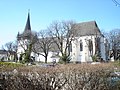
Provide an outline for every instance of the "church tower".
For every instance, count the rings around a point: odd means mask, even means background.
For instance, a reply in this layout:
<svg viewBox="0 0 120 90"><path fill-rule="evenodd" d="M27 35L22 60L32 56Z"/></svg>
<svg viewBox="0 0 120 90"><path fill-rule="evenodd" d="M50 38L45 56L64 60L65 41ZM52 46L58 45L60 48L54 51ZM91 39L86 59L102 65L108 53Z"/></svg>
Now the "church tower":
<svg viewBox="0 0 120 90"><path fill-rule="evenodd" d="M17 55L18 53L18 58L20 61L20 57L25 51L26 50L27 50L29 43L30 40L32 35L33 35L31 29L30 18L30 14L28 11L28 14L27 21L23 32L21 35L18 31L17 39L18 45Z"/></svg>
<svg viewBox="0 0 120 90"><path fill-rule="evenodd" d="M32 34L30 21L30 13L28 12L27 22L26 23L25 28L22 34L21 35L18 31L17 39L19 40L24 39L30 39L31 34Z"/></svg>

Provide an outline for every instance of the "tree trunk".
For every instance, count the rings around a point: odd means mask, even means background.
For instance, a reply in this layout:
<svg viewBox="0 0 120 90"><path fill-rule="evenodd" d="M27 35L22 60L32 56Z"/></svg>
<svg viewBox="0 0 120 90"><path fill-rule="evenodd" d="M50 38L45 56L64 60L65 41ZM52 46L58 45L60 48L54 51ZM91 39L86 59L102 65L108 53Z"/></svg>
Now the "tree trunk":
<svg viewBox="0 0 120 90"><path fill-rule="evenodd" d="M45 56L45 63L47 63L47 56Z"/></svg>

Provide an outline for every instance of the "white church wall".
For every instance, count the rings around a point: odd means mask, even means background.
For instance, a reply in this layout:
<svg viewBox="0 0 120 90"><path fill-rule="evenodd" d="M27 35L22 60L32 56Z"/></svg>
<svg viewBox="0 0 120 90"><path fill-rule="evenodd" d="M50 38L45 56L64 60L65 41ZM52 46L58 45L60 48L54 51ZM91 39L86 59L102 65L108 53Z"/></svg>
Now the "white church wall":
<svg viewBox="0 0 120 90"><path fill-rule="evenodd" d="M26 46L28 42L28 40L27 39L23 40L22 37L19 41L18 39L18 47L17 52L18 60L19 62L20 54L21 54L25 52L25 49L27 49L27 46Z"/></svg>
<svg viewBox="0 0 120 90"><path fill-rule="evenodd" d="M81 36L83 37L78 37L73 41L72 42L72 52L70 54L71 58L71 62L92 62L92 58L89 51L88 44L88 40L91 39L93 43L93 56L95 53L95 36ZM101 57L105 60L106 57L105 52L106 54L105 49L105 38L103 37L101 37L100 42L101 42L100 45L100 51L102 51L101 53ZM31 53L31 56L34 56L36 61L40 62L38 61L45 62L45 60L44 56L33 53ZM59 57L52 57L53 53L54 52L49 52L48 57L48 61L46 62L53 62L53 60L56 60L56 62L59 62ZM18 42L18 56L20 56L20 54L24 52L24 49L20 46L22 42L23 45L25 42L23 44L23 42L22 40L19 44ZM80 51L80 44L81 40L83 44L83 51ZM63 49L65 47L64 44L65 46L65 42L63 45ZM45 54L43 53L41 52L41 54ZM26 47L25 44L24 46Z"/></svg>
<svg viewBox="0 0 120 90"><path fill-rule="evenodd" d="M48 53L47 62L53 62L54 59L56 62L59 62L59 58L57 57L52 57L53 53L54 52L50 52ZM43 56L45 54L41 52L38 52L41 54L37 55L36 54L35 61L40 62L45 62L45 57ZM43 54L43 55L39 55L42 54Z"/></svg>
<svg viewBox="0 0 120 90"><path fill-rule="evenodd" d="M80 37L84 39L82 39L83 41L83 48L84 46L83 50L84 54L83 52L84 56L83 54L85 60L83 61L88 62L92 62L91 54L90 53L89 48L88 44L89 46L89 40L91 40L93 44L93 50L91 51L93 51L92 55L94 55L95 51L95 45L94 36L90 35L91 36L86 36Z"/></svg>
<svg viewBox="0 0 120 90"><path fill-rule="evenodd" d="M70 52L71 60L71 62L92 62L92 58L90 54L88 46L88 42L87 42L90 38L92 40L93 44L93 56L95 53L95 36L84 36L77 38L73 41L72 42L72 52ZM101 41L100 46L100 47L101 52L102 50L101 55L104 60L106 58L105 53L105 48L104 41L105 43L104 38L99 39L101 40L100 43ZM53 52L49 52L48 58L48 62L52 62L54 60L52 59L56 59L56 62L60 61L59 60L59 58L55 58L51 58L53 54ZM38 56L40 57L36 56L38 58L35 60L40 61L44 62L45 60L45 58L41 55ZM84 42L83 43L83 51L80 51L80 41ZM65 47L64 45L63 48Z"/></svg>
<svg viewBox="0 0 120 90"><path fill-rule="evenodd" d="M106 52L105 45L106 41L105 43L105 38L103 37L101 37L100 42L101 43L100 46L101 51L100 49L101 53L101 58L104 60L106 60Z"/></svg>
<svg viewBox="0 0 120 90"><path fill-rule="evenodd" d="M87 36L77 37L76 40L75 39L72 43L72 50L71 54L72 60L70 61L79 62L92 62L92 57L90 57L95 54L95 41L96 35L92 35L94 36ZM88 41L89 39L92 40L93 44L93 54L91 55L90 54L88 46ZM101 53L103 58L105 58L105 47L104 43L101 43L100 47L101 45L101 50L102 52ZM82 41L83 45L83 51L80 51L80 41Z"/></svg>
<svg viewBox="0 0 120 90"><path fill-rule="evenodd" d="M25 48L26 50L27 48L27 46L26 45L28 41L27 39L23 40L22 39L18 41L18 51L16 52L21 53L23 53Z"/></svg>

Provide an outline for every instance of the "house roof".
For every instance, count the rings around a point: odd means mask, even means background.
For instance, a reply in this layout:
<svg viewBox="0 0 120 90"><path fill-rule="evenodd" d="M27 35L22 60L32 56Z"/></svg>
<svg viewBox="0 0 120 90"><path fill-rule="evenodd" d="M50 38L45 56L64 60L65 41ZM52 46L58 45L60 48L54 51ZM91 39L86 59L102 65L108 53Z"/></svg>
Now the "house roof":
<svg viewBox="0 0 120 90"><path fill-rule="evenodd" d="M0 50L0 54L6 54L11 53L9 54L13 55L17 52L5 50Z"/></svg>
<svg viewBox="0 0 120 90"><path fill-rule="evenodd" d="M91 35L100 35L101 33L97 25L96 21L88 21L90 22L85 22L76 24L74 29L76 33L76 36L80 36Z"/></svg>
<svg viewBox="0 0 120 90"><path fill-rule="evenodd" d="M7 54L7 51L5 50L0 50L0 54Z"/></svg>

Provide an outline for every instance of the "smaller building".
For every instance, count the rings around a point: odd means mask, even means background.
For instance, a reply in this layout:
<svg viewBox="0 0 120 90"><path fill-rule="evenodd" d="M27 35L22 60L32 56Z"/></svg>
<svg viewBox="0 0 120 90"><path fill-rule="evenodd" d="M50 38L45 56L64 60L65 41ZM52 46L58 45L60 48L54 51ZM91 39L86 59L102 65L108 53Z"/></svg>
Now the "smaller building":
<svg viewBox="0 0 120 90"><path fill-rule="evenodd" d="M0 50L0 61L7 61L8 59L8 52L5 50Z"/></svg>
<svg viewBox="0 0 120 90"><path fill-rule="evenodd" d="M15 61L15 57L16 53L13 51L1 50L0 51L0 61Z"/></svg>

